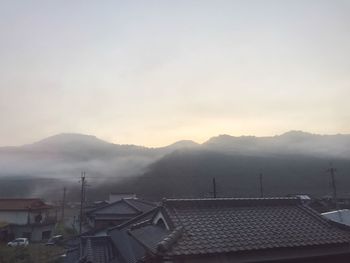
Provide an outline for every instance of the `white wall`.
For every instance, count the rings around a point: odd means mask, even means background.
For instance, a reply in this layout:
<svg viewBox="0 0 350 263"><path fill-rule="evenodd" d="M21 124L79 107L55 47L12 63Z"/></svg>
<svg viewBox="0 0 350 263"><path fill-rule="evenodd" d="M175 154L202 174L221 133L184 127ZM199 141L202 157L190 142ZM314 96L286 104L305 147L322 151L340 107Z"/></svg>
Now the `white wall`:
<svg viewBox="0 0 350 263"><path fill-rule="evenodd" d="M0 211L0 221L14 224L18 224L22 225L27 224L28 220L28 212L26 211ZM30 215L30 223L35 223L35 217L39 214L40 214L40 211L36 212L31 212ZM45 211L43 211L41 212L42 218L44 221L47 215Z"/></svg>
<svg viewBox="0 0 350 263"><path fill-rule="evenodd" d="M42 239L42 232L47 231L51 231L51 237L54 229L54 224L50 224L52 225L34 226L12 226L12 230L15 236L15 238L23 237L24 236L23 233L27 232L31 233L31 241L41 241Z"/></svg>
<svg viewBox="0 0 350 263"><path fill-rule="evenodd" d="M36 212L31 212L30 215L30 221L31 225L33 223L35 223L35 217L40 214L41 214L42 218L42 222L43 221L45 220L47 216L47 212L45 211L38 211Z"/></svg>
<svg viewBox="0 0 350 263"><path fill-rule="evenodd" d="M24 211L0 211L0 221L15 224L27 224L28 212Z"/></svg>

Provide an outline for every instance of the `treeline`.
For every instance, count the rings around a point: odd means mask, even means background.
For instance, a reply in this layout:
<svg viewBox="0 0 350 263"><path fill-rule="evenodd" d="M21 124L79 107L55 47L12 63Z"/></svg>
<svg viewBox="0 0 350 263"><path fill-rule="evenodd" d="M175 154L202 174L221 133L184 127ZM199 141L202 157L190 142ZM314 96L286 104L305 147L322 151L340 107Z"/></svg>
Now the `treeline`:
<svg viewBox="0 0 350 263"><path fill-rule="evenodd" d="M225 197L256 197L260 195L259 173L263 174L263 191L265 196L282 196L300 194L307 194L317 197L331 195L330 177L327 171L331 160L306 156L291 155L262 157L253 156L231 155L214 152L202 151L181 151L168 155L152 165L147 172L138 178L131 179L118 184L114 188L115 190L135 192L144 197L154 199L165 197L212 197L212 178L216 178L218 196ZM350 179L350 161L342 159L337 159L332 162L337 167L336 182L339 194L344 197L349 193Z"/></svg>

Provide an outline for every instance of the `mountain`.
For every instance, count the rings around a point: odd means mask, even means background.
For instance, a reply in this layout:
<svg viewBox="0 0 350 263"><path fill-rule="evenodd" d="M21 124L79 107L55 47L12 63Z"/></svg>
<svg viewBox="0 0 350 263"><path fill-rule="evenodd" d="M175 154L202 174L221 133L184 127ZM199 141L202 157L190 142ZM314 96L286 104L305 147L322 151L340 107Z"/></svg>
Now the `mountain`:
<svg viewBox="0 0 350 263"><path fill-rule="evenodd" d="M177 150L188 149L197 148L201 145L191 140L182 140L177 142L176 142L170 145L163 147L157 149L164 152L162 153L168 153Z"/></svg>
<svg viewBox="0 0 350 263"><path fill-rule="evenodd" d="M33 150L57 151L76 151L80 150L80 147L84 147L84 148L89 150L104 149L113 145L100 139L96 137L91 135L87 135L70 133L64 133L49 137L35 143L23 146L22 148Z"/></svg>
<svg viewBox="0 0 350 263"><path fill-rule="evenodd" d="M52 178L70 178L80 174L81 171L85 171L92 176L105 177L113 177L117 178L141 174L148 165L170 152L184 148L194 147L196 144L190 141L181 141L165 147L159 148L149 148L133 145L123 145L110 143L97 138L95 136L78 134L59 134L44 139L35 143L17 147L0 147L0 176L9 176L13 175L20 176L24 175L33 176L41 176Z"/></svg>
<svg viewBox="0 0 350 263"><path fill-rule="evenodd" d="M350 182L346 175L350 172L349 160L350 156L350 135L319 135L298 131L291 131L281 135L266 137L221 135L210 139L201 145L187 139L164 147L150 148L133 145L123 145L110 143L89 135L73 134L58 134L35 143L17 147L0 147L0 178L12 179L16 177L27 178L45 178L55 180L54 187L60 187L68 181L76 187L81 171L87 172L89 182L93 183L95 189L90 191L96 199L109 192L130 191L153 198L159 198L163 196L194 196L201 197L209 195L212 177L217 178L219 190L223 196L257 196L257 177L260 172L264 173L267 195L306 193L325 196L329 191L329 177L325 172L331 160L338 169L337 177L342 193L346 193ZM22 195L28 195L28 189L34 189L37 195L47 187L43 187L35 181L27 180ZM10 183L0 183L0 192L7 189Z"/></svg>
<svg viewBox="0 0 350 263"><path fill-rule="evenodd" d="M297 155L263 156L242 155L233 153L229 154L215 151L197 150L189 150L178 152L174 152L153 163L142 176L125 181L113 187L113 189L125 190L135 192L146 198L158 200L164 197L189 198L203 198L212 196L212 179L216 178L218 197L259 197L259 175L263 173L263 180L264 196L282 196L304 194L318 197L331 196L332 192L330 185L330 176L327 171L330 164L328 158ZM338 195L349 197L350 177L350 161L343 159L333 159L333 165L337 168L336 179Z"/></svg>
<svg viewBox="0 0 350 263"><path fill-rule="evenodd" d="M246 136L236 137L228 135L221 135L210 139L199 147L170 153L149 166L148 170L140 177L125 182L120 186L142 194L145 198L158 199L164 197L180 197L184 198L193 197L201 198L212 196L212 179L216 177L218 195L222 197L255 197L260 196L259 189L259 173L263 174L264 196L280 196L300 194L307 194L318 197L331 195L330 176L327 172L331 161L337 168L336 180L339 196L349 196L350 175L350 135L319 135L298 131L291 131L281 135L270 137L264 137Z"/></svg>
<svg viewBox="0 0 350 263"><path fill-rule="evenodd" d="M278 136L268 137L242 136L238 137L227 135L221 135L210 139L203 144L203 148L210 150L215 150L221 152L249 155L256 155L260 156L273 155L284 155L295 154L307 156L350 159L350 135L319 135L298 131L291 131Z"/></svg>
<svg viewBox="0 0 350 263"><path fill-rule="evenodd" d="M22 146L18 148L20 151L35 152L55 153L68 154L72 154L77 156L82 155L86 155L92 158L99 158L103 156L113 155L115 154L124 155L139 153L144 154L147 148L141 146L129 145L122 145L110 143L97 138L97 137L91 135L75 134L59 134L44 139L35 143Z"/></svg>

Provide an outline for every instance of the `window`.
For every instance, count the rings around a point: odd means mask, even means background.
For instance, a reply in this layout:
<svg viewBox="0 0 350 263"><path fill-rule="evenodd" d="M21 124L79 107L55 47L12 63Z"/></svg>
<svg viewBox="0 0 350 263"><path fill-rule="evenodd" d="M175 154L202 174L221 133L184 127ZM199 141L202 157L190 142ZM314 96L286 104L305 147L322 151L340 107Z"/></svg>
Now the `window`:
<svg viewBox="0 0 350 263"><path fill-rule="evenodd" d="M42 234L42 240L46 240L50 238L51 236L51 231L43 231Z"/></svg>

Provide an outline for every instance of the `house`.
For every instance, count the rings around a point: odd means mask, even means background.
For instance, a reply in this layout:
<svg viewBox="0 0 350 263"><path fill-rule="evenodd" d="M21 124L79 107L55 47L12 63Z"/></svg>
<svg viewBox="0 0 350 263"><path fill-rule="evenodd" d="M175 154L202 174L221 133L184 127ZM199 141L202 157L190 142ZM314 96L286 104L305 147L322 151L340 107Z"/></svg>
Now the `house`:
<svg viewBox="0 0 350 263"><path fill-rule="evenodd" d="M151 210L156 206L155 204L138 198L123 198L115 202L99 207L86 212L86 217L89 224L91 228L96 229L101 229L105 228L119 225L133 218Z"/></svg>
<svg viewBox="0 0 350 263"><path fill-rule="evenodd" d="M342 262L348 262L350 255L350 229L326 219L303 203L300 198L292 197L289 198L247 198L237 199L233 198L219 199L165 199L158 211L151 219L132 225L129 234L147 251L144 258L144 262L179 262L183 263L192 262Z"/></svg>
<svg viewBox="0 0 350 263"><path fill-rule="evenodd" d="M5 243L12 239L13 239L13 237L11 233L11 229L9 224L5 222L0 222L0 243Z"/></svg>
<svg viewBox="0 0 350 263"><path fill-rule="evenodd" d="M69 241L66 246L72 247L66 251L65 263L79 263L84 262L105 263L135 263L146 254L146 250L128 234L128 230L132 225L149 219L153 217L158 208L153 208L153 209L129 220L122 224L114 227L101 230L90 231L80 236Z"/></svg>
<svg viewBox="0 0 350 263"><path fill-rule="evenodd" d="M64 263L119 263L118 256L110 237L106 236L89 236L85 237L81 237L78 246L67 251Z"/></svg>
<svg viewBox="0 0 350 263"><path fill-rule="evenodd" d="M109 203L110 203L122 200L123 199L133 199L137 198L135 193L110 193L109 196Z"/></svg>
<svg viewBox="0 0 350 263"><path fill-rule="evenodd" d="M341 209L343 210L338 210L322 213L322 215L330 220L349 226L350 226L350 210L348 209Z"/></svg>
<svg viewBox="0 0 350 263"><path fill-rule="evenodd" d="M113 242L113 243L117 250L119 255L119 259L121 263L134 263L139 262L143 258L147 251L142 245L129 235L129 230L134 224L138 224L145 221L149 220L154 217L158 210L158 207L151 210L120 225L115 227L109 228L107 231L108 236L110 236Z"/></svg>
<svg viewBox="0 0 350 263"><path fill-rule="evenodd" d="M41 200L32 198L34 199L0 199L0 221L8 225L6 235L17 238L18 237L26 237L33 241L45 240L51 237L53 228L55 227L56 219L52 206L48 205Z"/></svg>

